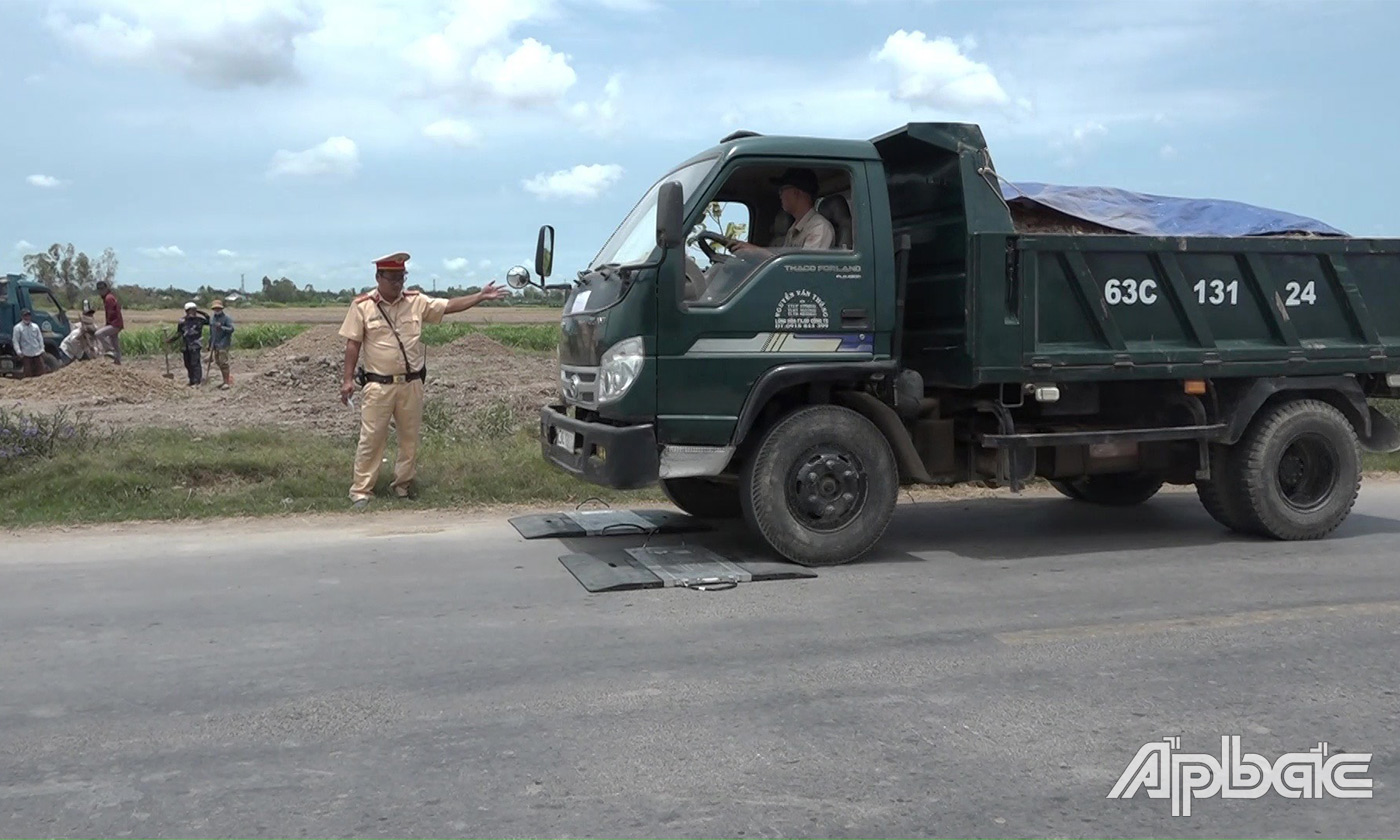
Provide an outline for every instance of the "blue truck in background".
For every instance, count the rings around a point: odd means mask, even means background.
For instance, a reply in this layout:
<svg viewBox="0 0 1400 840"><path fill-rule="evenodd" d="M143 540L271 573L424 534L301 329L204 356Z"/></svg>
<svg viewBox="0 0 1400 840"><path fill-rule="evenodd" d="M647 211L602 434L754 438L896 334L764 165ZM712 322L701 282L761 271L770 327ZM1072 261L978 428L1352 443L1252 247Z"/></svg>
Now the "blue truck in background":
<svg viewBox="0 0 1400 840"><path fill-rule="evenodd" d="M19 274L0 275L0 376L17 376L21 368L19 360L12 345L12 329L21 319L22 312L28 308L32 313L32 320L39 326L44 338L45 350L44 360L47 371L53 372L60 367L59 346L72 329L64 307L50 289Z"/></svg>

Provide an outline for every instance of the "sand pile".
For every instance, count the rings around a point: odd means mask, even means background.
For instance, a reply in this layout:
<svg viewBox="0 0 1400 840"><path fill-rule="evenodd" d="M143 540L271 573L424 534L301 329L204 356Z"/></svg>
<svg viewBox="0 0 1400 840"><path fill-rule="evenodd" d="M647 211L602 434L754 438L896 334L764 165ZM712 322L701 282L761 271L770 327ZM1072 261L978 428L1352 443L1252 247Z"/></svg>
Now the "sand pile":
<svg viewBox="0 0 1400 840"><path fill-rule="evenodd" d="M159 375L133 369L129 366L118 366L106 359L72 363L55 372L39 378L22 380L0 379L0 399L32 400L77 405L103 405L115 402L142 403L183 395L188 388L182 369L175 380L166 379Z"/></svg>
<svg viewBox="0 0 1400 840"><path fill-rule="evenodd" d="M430 348L428 394L444 398L454 406L467 413L502 402L509 405L518 420L532 418L542 404L554 398L558 390L558 367L552 355L516 351L480 333L471 333L440 348Z"/></svg>
<svg viewBox="0 0 1400 840"><path fill-rule="evenodd" d="M1070 216L1047 206L1020 200L1012 200L1009 205L1014 226L1019 233L1080 234L1123 234L1124 232L1085 220Z"/></svg>
<svg viewBox="0 0 1400 840"><path fill-rule="evenodd" d="M326 357L343 358L346 340L338 335L339 325L316 325L269 351L265 364L306 362Z"/></svg>
<svg viewBox="0 0 1400 840"><path fill-rule="evenodd" d="M322 389L327 386L338 387L343 363L345 340L338 335L338 326L318 324L284 343L267 351L259 361L259 371L247 380L255 390L280 389Z"/></svg>

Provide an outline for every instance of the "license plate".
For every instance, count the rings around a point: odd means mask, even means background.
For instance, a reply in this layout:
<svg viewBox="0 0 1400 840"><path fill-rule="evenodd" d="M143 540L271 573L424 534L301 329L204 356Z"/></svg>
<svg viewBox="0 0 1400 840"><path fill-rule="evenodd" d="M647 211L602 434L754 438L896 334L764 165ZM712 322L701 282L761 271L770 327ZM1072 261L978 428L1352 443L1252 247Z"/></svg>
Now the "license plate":
<svg viewBox="0 0 1400 840"><path fill-rule="evenodd" d="M574 451L575 441L575 434L571 431L562 429L558 429L556 433L556 445L570 452Z"/></svg>

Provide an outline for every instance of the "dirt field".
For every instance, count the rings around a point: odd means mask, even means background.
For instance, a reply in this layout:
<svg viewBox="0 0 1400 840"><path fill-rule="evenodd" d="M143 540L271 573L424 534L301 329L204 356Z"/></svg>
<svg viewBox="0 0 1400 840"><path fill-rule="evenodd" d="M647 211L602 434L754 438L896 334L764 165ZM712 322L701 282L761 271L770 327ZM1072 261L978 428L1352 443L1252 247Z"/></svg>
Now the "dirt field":
<svg viewBox="0 0 1400 840"><path fill-rule="evenodd" d="M226 310L237 324L271 323L341 324L347 312L343 306L280 308L250 307ZM555 307L478 307L450 316L450 320L474 323L557 323L562 312ZM182 312L174 309L159 310L123 310L124 321L129 326L176 323L182 316Z"/></svg>
<svg viewBox="0 0 1400 840"><path fill-rule="evenodd" d="M338 396L344 344L333 325L318 325L280 346L263 351L234 351L233 386L229 391L219 391L220 373L206 371L203 387L189 388L185 371L176 353L170 358L171 379L165 378L165 358L127 358L120 367L105 359L72 364L51 375L32 380L0 379L0 406L43 412L62 407L89 412L95 421L118 427L173 427L206 432L248 427L297 428L335 434L357 434L359 412L340 403ZM481 334L470 334L450 344L428 348L427 400L440 400L464 423L473 422L474 412L508 406L516 423L530 423L541 405L557 393L556 355L511 349Z"/></svg>

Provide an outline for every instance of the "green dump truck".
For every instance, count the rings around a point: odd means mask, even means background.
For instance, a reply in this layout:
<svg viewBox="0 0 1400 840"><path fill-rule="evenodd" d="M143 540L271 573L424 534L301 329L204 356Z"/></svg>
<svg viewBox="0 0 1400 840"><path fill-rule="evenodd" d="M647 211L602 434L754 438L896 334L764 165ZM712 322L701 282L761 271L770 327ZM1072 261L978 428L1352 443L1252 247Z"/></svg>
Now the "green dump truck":
<svg viewBox="0 0 1400 840"><path fill-rule="evenodd" d="M648 190L570 289L560 325L560 401L541 408L539 431L543 458L588 482L620 489L659 484L678 507L703 518L743 518L771 549L798 564L827 565L853 561L878 544L903 486L973 483L1018 490L1038 476L1078 502L1111 506L1144 503L1165 484L1194 485L1209 515L1236 532L1283 540L1323 538L1348 516L1359 490L1362 452L1400 449L1400 431L1370 401L1400 396L1400 241L1350 238L1319 223L1226 202L1169 205L1139 196L1137 215L1081 192L1074 200L1108 209L1096 214L1007 187L995 170L980 128L964 124L911 124L867 142L736 133L679 165ZM517 287L550 276L555 230L544 226L536 255L536 280L518 268L509 282ZM794 202L792 183L805 181L816 207Z"/></svg>

